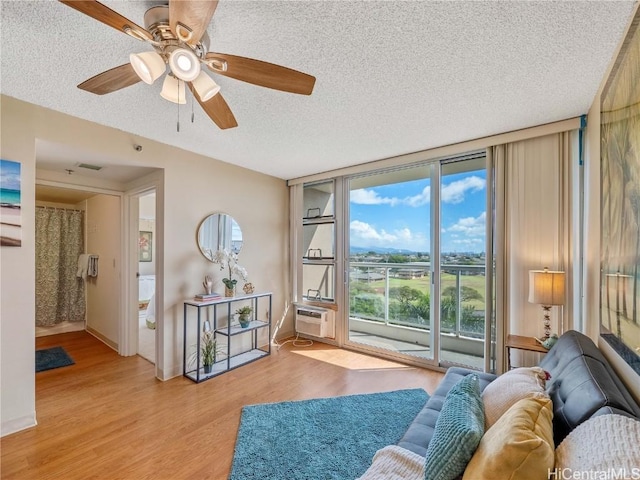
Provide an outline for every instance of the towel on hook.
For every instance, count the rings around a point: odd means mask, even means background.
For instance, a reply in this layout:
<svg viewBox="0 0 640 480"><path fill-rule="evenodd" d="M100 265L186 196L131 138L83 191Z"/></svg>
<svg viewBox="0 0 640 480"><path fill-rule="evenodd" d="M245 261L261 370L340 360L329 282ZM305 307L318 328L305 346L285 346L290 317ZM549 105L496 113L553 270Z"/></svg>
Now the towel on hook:
<svg viewBox="0 0 640 480"><path fill-rule="evenodd" d="M90 255L86 254L81 254L78 260L78 264L77 277L81 278L84 280L86 280L88 272L89 260Z"/></svg>
<svg viewBox="0 0 640 480"><path fill-rule="evenodd" d="M97 277L98 275L98 262L99 256L97 255L90 254L89 257L88 265L87 274L89 277Z"/></svg>

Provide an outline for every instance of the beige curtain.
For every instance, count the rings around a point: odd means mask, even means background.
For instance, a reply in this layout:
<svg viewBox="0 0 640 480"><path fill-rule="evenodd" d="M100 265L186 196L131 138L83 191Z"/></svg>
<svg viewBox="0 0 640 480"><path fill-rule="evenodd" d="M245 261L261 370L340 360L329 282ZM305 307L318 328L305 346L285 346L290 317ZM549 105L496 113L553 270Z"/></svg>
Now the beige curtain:
<svg viewBox="0 0 640 480"><path fill-rule="evenodd" d="M528 270L548 269L565 271L565 307L553 307L551 313L552 331L560 334L573 325L573 303L574 281L574 245L573 232L577 208L572 185L577 166L573 145L573 133L565 132L493 147L488 151L495 166L495 189L496 233L494 243L496 271L496 315L498 350L498 370L503 372L505 363L503 344L508 334L540 337L543 333L543 317L542 306L528 303ZM512 363L516 365L536 363L537 359L531 354L512 352Z"/></svg>
<svg viewBox="0 0 640 480"><path fill-rule="evenodd" d="M37 207L36 212L36 326L52 326L64 321L79 322L85 320L85 301L83 280L77 277L79 255L83 252L83 211Z"/></svg>

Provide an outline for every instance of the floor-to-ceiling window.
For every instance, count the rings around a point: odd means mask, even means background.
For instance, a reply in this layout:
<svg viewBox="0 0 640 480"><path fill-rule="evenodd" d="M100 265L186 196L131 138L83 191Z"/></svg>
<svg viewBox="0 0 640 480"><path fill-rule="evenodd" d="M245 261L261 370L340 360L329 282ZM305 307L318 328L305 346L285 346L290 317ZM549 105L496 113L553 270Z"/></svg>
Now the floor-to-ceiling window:
<svg viewBox="0 0 640 480"><path fill-rule="evenodd" d="M484 367L484 342L489 336L485 329L485 317L487 294L485 290L487 193L485 157L480 154L458 159L427 163L352 177L346 183L346 234L348 247L345 254L348 273L346 277L346 345L431 364L462 364L480 369Z"/></svg>

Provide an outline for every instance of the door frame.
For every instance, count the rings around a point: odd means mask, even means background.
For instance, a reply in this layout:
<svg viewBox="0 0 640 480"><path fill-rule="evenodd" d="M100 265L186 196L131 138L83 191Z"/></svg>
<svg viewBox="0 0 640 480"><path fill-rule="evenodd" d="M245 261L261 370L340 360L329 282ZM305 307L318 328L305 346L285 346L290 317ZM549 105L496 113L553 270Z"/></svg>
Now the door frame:
<svg viewBox="0 0 640 480"><path fill-rule="evenodd" d="M124 356L136 355L138 348L138 277L138 244L139 198L154 191L156 195L155 210L155 273L156 277L155 288L155 318L156 322L155 339L156 358L155 367L155 376L161 379L164 368L164 307L164 281L164 208L163 171L153 173L141 179L136 186L124 192L124 203L123 266L123 279L122 283L123 313L121 317L120 332L119 353Z"/></svg>
<svg viewBox="0 0 640 480"><path fill-rule="evenodd" d="M124 193L121 191L86 185L49 180L36 178L35 185L41 185L81 191L104 195L114 196L120 198L120 215L121 227L124 227ZM120 298L126 298L120 294L118 311L119 311L119 322L125 314L125 303L120 300ZM119 324L118 333L118 353L122 355L120 350L121 340L121 329ZM121 278L119 282L119 290L124 293L124 286ZM122 235L120 241L120 247L122 252L124 235ZM84 326L86 331L87 325L87 317L85 312ZM101 339L100 340L113 349L113 346ZM86 241L86 232L83 240Z"/></svg>
<svg viewBox="0 0 640 480"><path fill-rule="evenodd" d="M445 164L470 160L476 157L483 157L487 184L486 211L493 211L493 166L486 151L480 150L461 155L427 160L396 168L404 168L414 166L423 166L429 168L430 190L430 222L432 226L430 249L438 254L431 254L430 285L430 325L431 333L430 338L431 358L419 358L386 350L349 340L350 319L349 314L349 260L350 230L345 226L342 239L344 245L342 258L345 272L345 279L342 291L343 307L340 313L342 339L341 346L387 358L396 359L408 364L423 366L438 370L460 365L442 359L440 346L441 342L441 286L440 282L441 268L441 210L442 168ZM485 304L485 330L483 354L483 369L488 372L494 370L496 360L494 357L495 349L492 342L493 314L493 302L488 300ZM493 278L493 249L488 248L493 244L493 215L487 215L485 246L485 298L493 298L494 293ZM340 224L348 225L350 221L350 196L351 180L395 169L389 168L343 177L342 193L344 200L341 208L336 208L342 215Z"/></svg>

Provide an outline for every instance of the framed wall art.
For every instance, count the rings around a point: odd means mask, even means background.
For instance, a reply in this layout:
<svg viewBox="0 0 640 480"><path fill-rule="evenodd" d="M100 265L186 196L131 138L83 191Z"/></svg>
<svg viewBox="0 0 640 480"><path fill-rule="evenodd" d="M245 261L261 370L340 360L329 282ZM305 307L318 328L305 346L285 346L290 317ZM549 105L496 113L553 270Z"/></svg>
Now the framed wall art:
<svg viewBox="0 0 640 480"><path fill-rule="evenodd" d="M640 9L636 14L611 73L604 87L601 99L601 230L600 325L601 337L640 375Z"/></svg>
<svg viewBox="0 0 640 480"><path fill-rule="evenodd" d="M0 160L0 246L21 247L21 241L22 225L21 218L21 163L7 160Z"/></svg>
<svg viewBox="0 0 640 480"><path fill-rule="evenodd" d="M139 262L151 262L153 258L152 257L152 232L148 231L139 231Z"/></svg>

